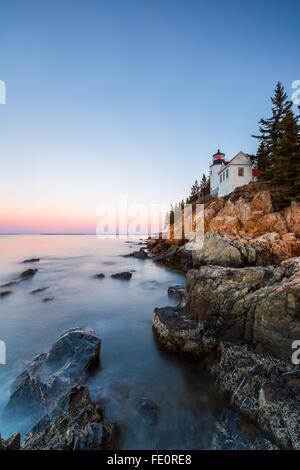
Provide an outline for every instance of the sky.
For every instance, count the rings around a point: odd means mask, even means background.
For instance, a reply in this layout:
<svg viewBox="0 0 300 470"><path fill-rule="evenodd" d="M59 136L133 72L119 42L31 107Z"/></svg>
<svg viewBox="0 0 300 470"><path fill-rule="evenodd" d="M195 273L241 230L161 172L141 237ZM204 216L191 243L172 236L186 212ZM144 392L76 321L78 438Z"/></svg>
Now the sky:
<svg viewBox="0 0 300 470"><path fill-rule="evenodd" d="M115 204L120 196L127 198L129 204L171 204L187 197L193 182L208 173L210 157L219 148L230 158L240 151L255 153L258 144L250 135L256 133L258 120L270 114L270 99L277 81L281 81L290 97L292 81L300 80L299 55L300 31L300 2L291 0L236 1L166 0L50 0L0 0L0 79L6 83L6 104L0 104L0 233L57 233L94 233L99 219L97 215L102 204Z"/></svg>

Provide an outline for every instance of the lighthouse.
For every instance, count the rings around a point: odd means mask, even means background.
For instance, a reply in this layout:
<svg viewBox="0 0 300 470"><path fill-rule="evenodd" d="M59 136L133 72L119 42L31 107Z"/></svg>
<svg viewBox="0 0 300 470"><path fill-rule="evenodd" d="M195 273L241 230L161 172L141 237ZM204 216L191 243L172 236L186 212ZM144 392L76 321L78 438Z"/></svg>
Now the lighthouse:
<svg viewBox="0 0 300 470"><path fill-rule="evenodd" d="M232 192L236 188L247 184L252 181L256 180L260 170L253 169L250 156L241 151L231 159L228 161L225 160L225 154L218 150L213 156L210 165L210 194L214 196L223 197Z"/></svg>
<svg viewBox="0 0 300 470"><path fill-rule="evenodd" d="M217 195L219 191L219 172L223 163L225 163L225 154L223 153L218 149L218 151L213 155L212 160L210 166L210 191L211 195Z"/></svg>

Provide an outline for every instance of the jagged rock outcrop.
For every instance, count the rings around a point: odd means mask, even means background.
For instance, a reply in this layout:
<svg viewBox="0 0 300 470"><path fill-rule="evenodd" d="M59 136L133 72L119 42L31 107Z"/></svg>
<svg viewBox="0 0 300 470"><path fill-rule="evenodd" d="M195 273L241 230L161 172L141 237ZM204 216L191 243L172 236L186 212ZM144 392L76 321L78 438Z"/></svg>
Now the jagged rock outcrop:
<svg viewBox="0 0 300 470"><path fill-rule="evenodd" d="M232 235L239 239L251 237L253 241L265 241L271 244L271 253L282 258L287 258L300 255L300 203L293 201L290 206L279 212L275 211L272 204L271 195L270 191L266 190L260 191L249 196L247 187L240 187L228 196L215 200L208 204L204 211L204 221L205 231L208 232L213 230Z"/></svg>
<svg viewBox="0 0 300 470"><path fill-rule="evenodd" d="M290 206L279 212L275 211L272 203L271 192L259 183L239 187L229 195L222 198L214 199L205 205L204 213L200 212L196 216L194 222L196 226L203 223L205 235L205 241L203 250L198 250L197 254L200 259L200 264L206 261L207 256L205 251L209 250L210 233L219 233L228 239L234 247L234 241L242 243L245 248L249 244L260 252L260 246L264 243L262 264L273 264L276 258L280 260L300 256L300 202L293 201ZM148 241L148 247L156 256L156 260L171 266L175 266L185 271L199 265L188 250L184 246L184 241L168 239L155 244L155 240ZM219 240L216 247L219 253L223 250L222 244ZM259 256L256 262L250 264L260 265ZM226 266L237 266L226 261ZM240 255L233 253L233 258ZM234 251L230 247L225 250ZM246 265L238 263L238 267ZM189 241L194 241L192 236ZM213 258L213 264L217 264Z"/></svg>
<svg viewBox="0 0 300 470"><path fill-rule="evenodd" d="M87 386L82 385L72 387L59 401L57 407L39 421L31 430L27 435L22 448L26 450L98 450L111 449L114 447L116 435L116 428L110 423L103 423L103 416L102 409L94 404L91 400Z"/></svg>
<svg viewBox="0 0 300 470"><path fill-rule="evenodd" d="M299 392L300 382L300 375L298 369L289 361L280 360L273 357L261 347L255 349L248 345L239 343L235 344L222 340L218 343L218 360L208 362L207 367L208 372L216 377L216 384L231 396L231 401L234 407L257 423L262 431L269 436L282 449L300 449L300 441L299 437L300 429L300 396Z"/></svg>
<svg viewBox="0 0 300 470"><path fill-rule="evenodd" d="M212 265L228 267L242 267L250 265L257 266L264 266L280 262L280 258L272 253L268 242L264 241L238 240L230 238L229 236L215 231L211 231L205 234L202 249L193 252L194 261L194 265L198 266L205 265Z"/></svg>
<svg viewBox="0 0 300 470"><path fill-rule="evenodd" d="M185 272L200 265L209 264L232 267L241 267L249 265L262 266L278 263L284 259L300 256L300 202L293 201L290 206L279 212L275 211L272 203L271 192L258 182L238 188L226 197L214 199L205 205L204 212L200 212L195 216L194 223L199 228L203 224L205 236L203 245L200 250L197 245L193 248L195 234L192 234L189 240L179 240L167 239L161 240L149 239L147 243L148 248L155 256L155 261L161 262L169 266L179 268ZM174 233L173 228L170 233Z"/></svg>
<svg viewBox="0 0 300 470"><path fill-rule="evenodd" d="M54 344L48 353L43 353L38 355L30 362L26 365L24 369L16 379L13 384L10 398L4 410L4 415L13 417L18 416L24 418L29 417L33 419L39 419L51 410L55 408L62 395L69 389L80 382L89 368L99 362L101 340L98 335L91 330L87 329L74 328L62 335Z"/></svg>
<svg viewBox="0 0 300 470"><path fill-rule="evenodd" d="M192 355L196 358L204 359L207 355L208 345L206 349L203 348L203 340L202 327L198 322L189 319L184 316L183 308L178 305L177 307L169 307L157 308L154 310L153 323L153 328L160 342L168 351L173 352L178 351L188 353ZM214 338L211 350L215 348L216 344Z"/></svg>
<svg viewBox="0 0 300 470"><path fill-rule="evenodd" d="M152 253L155 254L154 261L163 263L171 267L176 267L185 272L190 269L209 264L212 265L228 267L241 267L249 265L259 266L272 264L281 262L279 257L271 251L271 245L268 241L264 240L251 241L247 240L239 240L231 238L227 235L214 231L210 231L205 234L203 241L203 245L201 249L193 250L192 243L180 246L173 244L167 240L148 240L148 246Z"/></svg>
<svg viewBox="0 0 300 470"><path fill-rule="evenodd" d="M32 361L28 363L23 371L15 380L9 401L4 411L5 417L24 419L28 418L36 423L26 436L21 449L56 450L76 450L111 449L115 446L117 433L116 427L110 423L104 423L103 414L101 407L92 402L89 393L88 387L82 383L89 369L99 364L101 340L97 334L89 329L74 328L63 334L54 344L48 353L37 355ZM20 434L16 434L4 441L0 439L0 448L11 449L20 449Z"/></svg>
<svg viewBox="0 0 300 470"><path fill-rule="evenodd" d="M294 340L300 339L300 257L284 261L278 266L232 268L217 266L205 266L188 271L185 293L181 305L154 309L153 328L159 341L168 351L185 353L202 362L211 374L217 377L217 382L221 389L229 393L233 404L246 415L257 422L264 431L269 434L281 448L300 448L300 377L299 368L290 361L294 351L292 347Z"/></svg>
<svg viewBox="0 0 300 470"><path fill-rule="evenodd" d="M206 205L203 213L195 217L196 226L203 218L205 235L201 249L191 236L189 241L163 240L148 240L148 248L155 256L154 260L179 268L187 273L186 289L180 305L155 309L153 319L153 329L159 341L168 351L185 353L200 361L215 378L219 387L230 395L233 405L257 423L280 447L300 449L300 370L292 362L293 342L300 339L300 203L294 202L282 211L276 212L272 203L271 192L258 182L237 189L224 198L216 198ZM232 439L222 432L222 436L216 435L216 447L220 439Z"/></svg>
<svg viewBox="0 0 300 470"><path fill-rule="evenodd" d="M154 255L154 261L164 264L168 266L177 268L185 272L190 269L198 265L193 257L192 251L186 250L185 247L170 243L168 240L149 240L147 245L149 249Z"/></svg>
<svg viewBox="0 0 300 470"><path fill-rule="evenodd" d="M277 267L272 266L264 267L247 267L242 269L226 268L218 266L204 266L188 272L184 302L185 308L185 315L202 323L204 331L213 331L214 336L235 340L242 340L255 344L263 344L275 357L290 358L292 351L291 346L293 341L300 339L300 258L294 258L283 262Z"/></svg>
<svg viewBox="0 0 300 470"><path fill-rule="evenodd" d="M234 342L214 336L213 331L205 330L203 324L186 318L183 313L183 309L176 307L167 307L154 310L153 328L159 342L170 352L180 352L200 361L209 373L216 378L216 384L220 390L230 395L232 405L244 415L259 425L260 430L271 439L273 443L284 449L300 449L300 426L300 376L299 369L288 360L275 358L260 344L256 348L240 341ZM217 432L216 439L216 448L224 436L227 440L229 438L222 433L221 437ZM270 448L270 443L264 440L262 448Z"/></svg>

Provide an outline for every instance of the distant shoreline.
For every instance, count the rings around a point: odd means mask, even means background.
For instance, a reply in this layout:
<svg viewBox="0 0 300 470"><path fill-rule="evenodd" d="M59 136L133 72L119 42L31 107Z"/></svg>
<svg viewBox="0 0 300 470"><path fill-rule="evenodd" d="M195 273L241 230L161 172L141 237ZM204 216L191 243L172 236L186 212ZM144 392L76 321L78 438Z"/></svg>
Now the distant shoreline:
<svg viewBox="0 0 300 470"><path fill-rule="evenodd" d="M21 236L28 235L36 235L41 236L39 235L48 236L58 236L56 235L71 236L75 235L82 236L115 236L117 237L122 236L122 237L126 236L131 237L136 236L134 237L139 237L150 236L147 234L132 234L122 233L115 235L117 234L111 233L105 234L85 233L0 233L0 236L6 236L8 235L13 236L17 235Z"/></svg>

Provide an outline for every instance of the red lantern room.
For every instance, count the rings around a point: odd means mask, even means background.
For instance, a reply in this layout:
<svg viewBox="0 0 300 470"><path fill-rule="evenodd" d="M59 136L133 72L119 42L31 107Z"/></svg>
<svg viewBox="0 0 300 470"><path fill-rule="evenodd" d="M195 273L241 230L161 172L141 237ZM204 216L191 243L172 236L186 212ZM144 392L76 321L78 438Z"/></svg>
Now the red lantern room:
<svg viewBox="0 0 300 470"><path fill-rule="evenodd" d="M223 153L218 149L217 154L216 152L213 156L213 163L212 161L213 165L215 165L222 164L225 160L225 154Z"/></svg>

